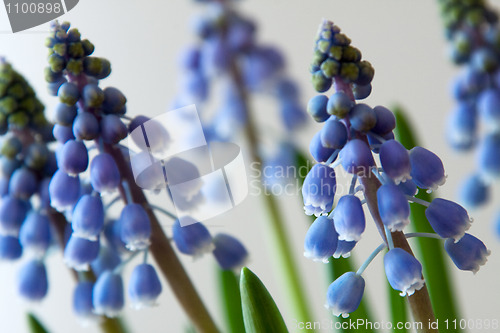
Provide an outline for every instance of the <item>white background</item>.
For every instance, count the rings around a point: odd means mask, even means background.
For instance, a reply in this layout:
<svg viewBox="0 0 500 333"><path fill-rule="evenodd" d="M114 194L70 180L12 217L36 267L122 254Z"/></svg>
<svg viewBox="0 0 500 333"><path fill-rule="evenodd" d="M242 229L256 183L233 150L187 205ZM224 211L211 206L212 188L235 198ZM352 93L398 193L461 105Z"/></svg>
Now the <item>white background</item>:
<svg viewBox="0 0 500 333"><path fill-rule="evenodd" d="M375 68L374 90L367 103L374 106L379 104L389 106L399 103L406 108L418 131L422 144L442 157L448 176L447 184L437 192L444 198L455 198L459 182L474 166L474 154L460 155L450 150L445 142L443 131L446 116L453 104L449 94L449 80L458 71L446 60L446 45L435 0L407 1L398 0L358 1L249 0L238 2L241 13L258 20L258 41L280 47L286 55L288 70L292 77L301 84L303 105L315 93L310 85L308 69L313 41L317 27L322 18L328 18L338 24ZM177 63L178 53L185 44L194 40L190 27L191 16L204 7L190 1L85 0L63 18L78 27L83 37L91 40L96 46L95 54L111 60L113 72L102 84L116 86L127 95L129 115L145 114L153 117L167 110L175 96L179 73ZM41 304L31 306L18 301L15 288L16 264L0 263L0 332L26 332L25 311L32 309L52 332L98 332L97 326L81 327L71 311L71 298L74 282L57 253L48 258L50 286L49 296ZM246 245L251 254L250 268L259 275L274 297L287 322L294 320L276 266L276 257L273 253L265 213L259 197L250 196L241 205L211 223L221 225L210 230L215 233L219 230L238 236ZM493 194L494 202L481 212L470 212L475 220L471 232L482 239L492 251L489 261L476 276L469 272L461 272L451 266L465 319L499 319L500 301L498 283L500 242L493 230L492 220L500 199L500 192L497 188ZM11 34L4 8L0 12L0 51L33 85L50 112L57 100L47 94L43 74L46 61L44 42L48 25L39 26L26 32ZM287 230L291 237L295 256L318 320L329 319L330 315L323 307L327 283L321 264L311 262L302 257L303 239L308 221L303 214L300 195L285 198L280 202L287 221ZM127 307L124 316L132 332L181 332L187 321L168 287L164 285L164 292L157 308L137 312ZM196 262L182 255L183 261L196 286L218 323L222 324L214 277L214 261L209 255ZM385 280L380 256L366 271L367 293L379 320L389 320L385 308ZM368 230L354 253L358 261L363 260L381 240L372 223L368 223ZM269 101L259 101L255 110L260 123L276 121L276 104ZM304 149L320 125L310 124L297 140Z"/></svg>

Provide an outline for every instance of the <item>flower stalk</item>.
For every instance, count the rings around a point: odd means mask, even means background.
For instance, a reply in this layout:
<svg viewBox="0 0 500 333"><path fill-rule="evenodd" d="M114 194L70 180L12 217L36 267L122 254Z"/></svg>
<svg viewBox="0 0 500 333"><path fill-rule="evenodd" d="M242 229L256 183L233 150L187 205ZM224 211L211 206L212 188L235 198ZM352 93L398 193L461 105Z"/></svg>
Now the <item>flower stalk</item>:
<svg viewBox="0 0 500 333"><path fill-rule="evenodd" d="M297 316L298 320L306 322L311 321L312 316L308 306L308 302L303 289L300 275L293 256L289 240L278 204L274 196L263 191L262 199L268 214L273 237L275 241L277 250L282 266L287 292L291 299L292 306ZM244 130L244 134L247 140L250 153L251 159L258 164L262 175L262 159L258 150L258 142L256 126L251 113L246 91L237 64L233 62L231 68L231 73L233 81L235 82L243 103L245 106L247 121Z"/></svg>

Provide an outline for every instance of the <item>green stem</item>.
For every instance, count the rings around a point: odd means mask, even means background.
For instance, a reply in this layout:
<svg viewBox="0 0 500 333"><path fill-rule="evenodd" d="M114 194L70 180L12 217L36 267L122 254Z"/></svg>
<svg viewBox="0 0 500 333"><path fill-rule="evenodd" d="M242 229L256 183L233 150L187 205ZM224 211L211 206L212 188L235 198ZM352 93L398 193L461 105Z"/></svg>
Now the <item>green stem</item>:
<svg viewBox="0 0 500 333"><path fill-rule="evenodd" d="M133 202L141 204L147 212L150 219L152 229L150 251L158 266L161 272L168 282L174 294L193 324L199 332L213 333L218 332L216 325L202 301L189 277L174 251L159 222L147 200L141 188L139 188L135 182L132 172L120 149L109 145L105 145L105 151L113 157L120 171L121 175L128 185ZM120 192L124 200L126 200L126 194L123 187L120 187Z"/></svg>
<svg viewBox="0 0 500 333"><path fill-rule="evenodd" d="M311 322L311 313L308 306L308 302L303 289L300 275L294 258L292 254L291 247L282 215L279 208L275 197L262 191L263 202L269 215L269 219L272 233L283 270L282 276L284 277L287 294L291 297L291 301L297 320L304 322ZM233 62L231 73L247 113L247 120L244 133L248 142L251 158L259 167L261 176L263 164L258 149L257 129L250 111L250 106L247 94L237 65ZM263 191L262 182L259 183Z"/></svg>

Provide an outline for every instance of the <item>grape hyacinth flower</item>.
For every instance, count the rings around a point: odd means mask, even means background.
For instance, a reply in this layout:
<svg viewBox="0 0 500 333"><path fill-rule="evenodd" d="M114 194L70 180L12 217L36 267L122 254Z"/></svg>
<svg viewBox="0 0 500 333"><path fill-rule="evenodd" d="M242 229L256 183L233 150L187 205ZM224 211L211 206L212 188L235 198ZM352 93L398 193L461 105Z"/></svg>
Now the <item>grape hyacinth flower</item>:
<svg viewBox="0 0 500 333"><path fill-rule="evenodd" d="M238 271L245 265L248 260L248 253L246 249L240 241L236 238L230 235L222 233L218 233L213 238L213 243L214 247L213 254L220 267L225 270L229 270Z"/></svg>
<svg viewBox="0 0 500 333"><path fill-rule="evenodd" d="M19 295L29 301L40 301L47 295L49 288L45 258L52 244L52 240L56 238L50 225L53 221L53 211L47 204L46 188L57 168L54 152L49 145L55 139L52 135L52 126L45 117L43 104L39 101L34 90L20 73L19 73L4 59L0 57L0 134L2 138L0 145L0 177L2 185L2 196L0 200L0 259L14 261L23 257L27 258L20 270L17 281Z"/></svg>
<svg viewBox="0 0 500 333"><path fill-rule="evenodd" d="M335 171L331 168L322 164L316 164L310 171L305 179L302 189L302 194L304 198L304 207L306 215L313 215L318 216L331 210L334 199L336 187L336 182Z"/></svg>
<svg viewBox="0 0 500 333"><path fill-rule="evenodd" d="M232 141L251 122L254 115L250 112L246 100L260 95L273 97L281 126L278 133L287 143L294 142L290 139L307 121L306 113L300 102L300 92L297 85L286 74L283 54L273 46L258 44L256 36L256 24L236 11L231 1L206 1L204 14L196 17L194 26L197 42L186 47L180 58L180 67L182 72L179 92L174 104L178 107L195 103L200 114L207 141ZM265 166L273 163L274 156L264 151L259 158ZM212 99L217 100L214 112L206 110ZM272 145L267 151L276 151L280 147ZM292 159L283 167L293 166ZM223 89L215 89L218 83ZM286 177L281 177L286 181Z"/></svg>
<svg viewBox="0 0 500 333"><path fill-rule="evenodd" d="M462 270L467 270L471 271L475 274L479 271L480 267L486 263L487 259L491 252L486 247L482 241L475 237L469 234L465 234L457 243L451 239L447 239L445 242L445 248L450 257L458 268Z"/></svg>
<svg viewBox="0 0 500 333"><path fill-rule="evenodd" d="M96 317L92 299L92 295L94 283L90 281L83 281L78 283L74 291L73 298L73 310L76 315L84 321L95 319Z"/></svg>
<svg viewBox="0 0 500 333"><path fill-rule="evenodd" d="M364 291L365 285L365 281L362 276L352 272L347 272L334 281L329 287L327 293L327 302L324 306L330 310L334 316L338 316L342 315L345 319L349 314L357 309L361 301Z"/></svg>
<svg viewBox="0 0 500 333"><path fill-rule="evenodd" d="M304 246L304 256L315 261L328 262L328 258L334 254L337 248L337 243L339 237L335 229L334 222L329 218L325 216L320 216L312 223L305 237Z"/></svg>
<svg viewBox="0 0 500 333"><path fill-rule="evenodd" d="M387 278L391 286L396 290L401 291L401 297L406 295L411 296L416 290L420 290L426 284L422 278L422 266L415 257L404 250L399 248L392 248L384 257L384 265Z"/></svg>
<svg viewBox="0 0 500 333"><path fill-rule="evenodd" d="M110 317L115 317L120 313L124 306L124 292L123 281L121 275L113 272L114 271L107 271L100 275L93 287L92 294L92 302L95 314L103 315Z"/></svg>
<svg viewBox="0 0 500 333"><path fill-rule="evenodd" d="M139 309L143 307L155 306L157 297L161 294L162 288L161 284L154 267L148 264L140 264L134 268L134 270L131 275L128 290L129 297L135 308Z"/></svg>
<svg viewBox="0 0 500 333"><path fill-rule="evenodd" d="M327 262L330 257L347 257L360 239L365 227L365 217L362 205L366 203L384 241L355 273L350 271L336 279L329 287L327 293L327 307L336 315L347 316L359 306L363 293L365 282L361 275L378 253L388 247L384 260L386 276L392 288L401 292L401 296L408 296L409 302L418 302L412 295L420 292L420 297L428 298L420 262L415 258L403 232L410 223L410 201L426 206L425 214L436 234L417 234L413 236L444 238L449 255L460 268L475 270L484 262L487 251L483 244L471 236L462 238L471 222L466 210L458 204L438 197L430 203L415 197L419 188L430 192L443 185L446 179L443 163L437 155L422 147L415 147L408 151L403 145L394 139L395 117L390 110L382 106L373 107L356 101L367 97L372 90L371 83L374 71L370 63L362 59L360 51L352 46L350 40L332 22L324 21L320 27L315 45L313 61L310 68L314 88L321 93L325 93L333 86L335 91L330 97L319 95L312 98L308 105L308 111L315 121L325 124L313 138L310 147L311 154L318 163L309 171L302 190L306 214L322 215L313 224L306 235L304 245L306 257ZM317 187L326 181L335 188L335 168L341 165L352 178L348 193L344 193L333 208L335 190L326 194L312 191L312 185ZM381 167L377 166L373 153L379 156ZM328 170L330 177L326 177L324 170ZM323 170L323 176L317 174ZM363 195L362 201L358 193Z"/></svg>
<svg viewBox="0 0 500 333"><path fill-rule="evenodd" d="M35 301L41 301L46 295L48 291L48 287L47 274L45 264L41 261L35 259L27 262L20 270L17 282L18 282L18 288L20 295L24 298L28 300Z"/></svg>
<svg viewBox="0 0 500 333"><path fill-rule="evenodd" d="M147 261L149 251L160 264L161 272L172 285L177 297L182 298L184 293L176 293L175 288L187 288L188 293L195 292L176 256L166 259L162 249L171 247L154 212L162 212L172 218L176 216L161 208L149 205L143 190L136 184L129 160L130 156L150 158L149 152L161 153L170 142L167 130L160 124L144 116L127 117L127 99L121 91L114 87L103 87L101 80L111 75L111 63L104 58L94 56L94 45L66 22L60 24L57 20L52 25L51 34L46 43L49 49L48 66L45 71L50 93L59 99L55 114L55 124L52 132L58 146L49 180L46 191L51 205L67 218L72 231L63 245L65 262L69 267L79 271L90 270L88 274L79 273L79 283L74 295L74 310L82 318L93 318L92 313L102 317L113 317L119 315L125 303L123 268L132 262L138 254L144 253L144 261L135 266L129 281L129 298L135 306L152 305L162 290L156 271ZM131 131L147 121L161 135L138 147L144 151L135 154L120 144ZM187 312L198 327L202 316L207 326L206 318L210 318L204 306L196 301L199 313ZM18 182L21 186L16 186L16 192L22 197L29 192L23 182ZM5 169L10 175L18 168L11 163L7 163ZM121 203L118 219L109 208ZM158 248L152 247L152 229L156 232L154 239L161 244ZM15 153L18 143L14 141L6 149ZM190 240L194 236L186 228L184 238ZM191 189L190 195L196 196L200 189ZM90 150L96 148L97 154L89 154ZM182 281L182 287L177 286L179 277ZM213 247L210 237L208 246ZM172 158L165 163L174 163ZM163 187L166 181L162 176Z"/></svg>
<svg viewBox="0 0 500 333"><path fill-rule="evenodd" d="M440 4L441 13L450 50L450 60L462 69L460 73L453 79L451 92L456 104L449 114L447 129L447 138L452 148L461 152L475 150L476 156L476 168L463 181L462 189L460 193L460 200L468 208L477 208L487 203L492 199L489 195L493 182L499 178L500 174L500 108L500 51L498 43L500 28L498 17L498 11L486 1L474 2L442 0Z"/></svg>
<svg viewBox="0 0 500 333"><path fill-rule="evenodd" d="M357 196L353 195L345 195L339 199L338 203L333 213L334 225L338 235L338 239L347 242L358 242L365 229L365 218L361 202Z"/></svg>
<svg viewBox="0 0 500 333"><path fill-rule="evenodd" d="M179 251L182 253L193 256L195 258L202 256L205 253L210 252L214 249L214 245L212 243L212 238L207 228L200 222L192 222L194 223L185 222L189 225L181 226L180 222L177 218L174 222L172 229L173 239ZM188 217L184 217L190 220L193 218Z"/></svg>

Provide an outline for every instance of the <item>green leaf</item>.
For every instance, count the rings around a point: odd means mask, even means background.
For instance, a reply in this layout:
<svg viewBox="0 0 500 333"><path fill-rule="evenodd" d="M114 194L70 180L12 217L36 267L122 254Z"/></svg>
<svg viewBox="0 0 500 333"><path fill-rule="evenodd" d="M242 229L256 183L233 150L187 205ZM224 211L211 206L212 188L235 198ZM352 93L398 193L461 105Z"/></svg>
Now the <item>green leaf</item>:
<svg viewBox="0 0 500 333"><path fill-rule="evenodd" d="M241 301L245 330L246 333L275 333L288 332L287 328L281 315L273 299L260 279L251 271L244 266L241 271L240 282Z"/></svg>
<svg viewBox="0 0 500 333"><path fill-rule="evenodd" d="M27 316L29 331L32 333L48 333L48 331L41 323L35 315L31 313L28 313Z"/></svg>
<svg viewBox="0 0 500 333"><path fill-rule="evenodd" d="M350 271L357 271L354 268L352 256L348 258L333 259L326 265L327 271L328 285L343 274ZM298 178L300 186L302 187L305 177L314 164L305 154L295 147L295 156ZM333 319L342 322L355 322L359 319L363 319L367 322L372 322L367 305L367 298L365 294L359 306L356 311L350 314L349 318L333 317ZM349 325L345 325L343 329L342 328L338 330L339 332L350 333L358 333L358 331L352 328L349 328ZM373 330L365 327L365 332L367 333L376 332ZM311 217L311 224L315 219L314 215ZM326 286L325 288L325 296L326 294Z"/></svg>
<svg viewBox="0 0 500 333"><path fill-rule="evenodd" d="M223 311L228 332L235 333L240 333L245 331L241 306L241 297L238 282L238 278L234 272L230 270L223 270L217 266L216 266L219 284L220 298L222 303Z"/></svg>
<svg viewBox="0 0 500 333"><path fill-rule="evenodd" d="M448 261L441 241L433 239L423 238L416 238L416 244L419 251L424 274L427 284L433 308L437 319L441 322L448 320L460 319L458 301L454 296L454 288L448 268ZM392 108L396 118L396 125L395 135L398 141L409 150L418 145L418 141L404 112L400 107ZM415 232L432 233L434 232L427 220L425 214L425 208L421 205L412 203L410 216L411 224ZM431 202L432 196L425 191L420 190L416 197ZM440 327L440 332L464 332L466 331L453 328L446 331L446 327Z"/></svg>

